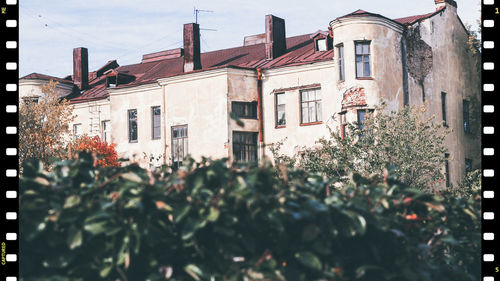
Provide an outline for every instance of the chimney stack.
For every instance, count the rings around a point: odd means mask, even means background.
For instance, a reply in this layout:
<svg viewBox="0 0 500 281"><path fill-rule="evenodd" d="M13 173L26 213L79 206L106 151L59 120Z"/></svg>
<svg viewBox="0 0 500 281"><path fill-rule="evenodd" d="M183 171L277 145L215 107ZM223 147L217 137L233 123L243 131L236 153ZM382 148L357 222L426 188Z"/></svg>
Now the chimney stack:
<svg viewBox="0 0 500 281"><path fill-rule="evenodd" d="M450 5L456 9L457 8L457 4L456 1L452 0L434 0L434 1L436 5L436 9L440 9L442 7Z"/></svg>
<svg viewBox="0 0 500 281"><path fill-rule="evenodd" d="M81 90L88 88L88 52L87 48L79 47L81 48L73 48L73 83Z"/></svg>
<svg viewBox="0 0 500 281"><path fill-rule="evenodd" d="M265 39L266 59L270 60L278 57L282 55L286 52L286 44L285 23L284 19L282 19L273 15L266 15L265 28L265 33L266 37Z"/></svg>
<svg viewBox="0 0 500 281"><path fill-rule="evenodd" d="M201 68L200 39L200 32L199 25L195 23L188 24L184 24L183 38L184 44L184 72L187 72L199 69Z"/></svg>

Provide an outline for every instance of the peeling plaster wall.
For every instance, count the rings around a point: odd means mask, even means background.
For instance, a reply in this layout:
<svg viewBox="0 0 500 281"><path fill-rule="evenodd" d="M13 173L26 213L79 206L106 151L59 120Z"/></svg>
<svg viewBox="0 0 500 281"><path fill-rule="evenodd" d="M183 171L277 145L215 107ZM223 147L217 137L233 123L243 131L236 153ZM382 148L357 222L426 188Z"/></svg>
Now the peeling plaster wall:
<svg viewBox="0 0 500 281"><path fill-rule="evenodd" d="M227 76L228 93L227 104L227 113L231 112L233 101L246 102L253 102L257 103L258 96L257 81L257 76L255 71L245 70L236 70L232 69ZM252 132L258 133L258 119L247 119L243 118L240 120L244 123L243 127L238 126L235 120L231 119L228 114L227 118L228 122L228 139L225 145L227 148L228 157L232 160L233 154L232 143L233 131Z"/></svg>
<svg viewBox="0 0 500 281"><path fill-rule="evenodd" d="M414 30L418 30L418 34L423 42L432 48L432 66L424 81L424 86L429 109L428 116L436 116L436 122L441 122L442 118L441 99L441 92L446 92L447 123L452 132L445 141L451 158L449 163L451 183L456 186L465 174L465 158L473 160L473 168L480 168L480 98L481 88L480 74L476 66L477 60L468 49L467 41L468 36L456 13L456 8L447 4L444 11L418 24ZM417 80L410 76L409 82L410 96L410 105L422 104L421 88ZM463 125L463 99L469 100L471 104L470 113L473 130L472 134L465 133Z"/></svg>

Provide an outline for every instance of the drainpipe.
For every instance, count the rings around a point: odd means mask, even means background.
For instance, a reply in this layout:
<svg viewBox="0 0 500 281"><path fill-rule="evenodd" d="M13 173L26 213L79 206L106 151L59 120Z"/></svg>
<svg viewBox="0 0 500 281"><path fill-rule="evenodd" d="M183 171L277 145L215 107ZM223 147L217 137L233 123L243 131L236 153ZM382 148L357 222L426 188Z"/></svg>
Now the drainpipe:
<svg viewBox="0 0 500 281"><path fill-rule="evenodd" d="M167 133L166 135L167 129L166 114L166 110L165 103L166 105L165 98L165 86L161 86L162 88L162 99L163 117L162 119L164 120L163 133L163 143L164 141L163 150L163 164L166 165L167 165L167 138L166 140Z"/></svg>
<svg viewBox="0 0 500 281"><path fill-rule="evenodd" d="M257 107L258 105L258 123L259 139L259 143L262 149L261 153L262 159L265 154L265 149L263 144L264 140L263 123L263 116L262 95L262 70L261 68L257 68L257 88L258 96L257 103L258 101Z"/></svg>

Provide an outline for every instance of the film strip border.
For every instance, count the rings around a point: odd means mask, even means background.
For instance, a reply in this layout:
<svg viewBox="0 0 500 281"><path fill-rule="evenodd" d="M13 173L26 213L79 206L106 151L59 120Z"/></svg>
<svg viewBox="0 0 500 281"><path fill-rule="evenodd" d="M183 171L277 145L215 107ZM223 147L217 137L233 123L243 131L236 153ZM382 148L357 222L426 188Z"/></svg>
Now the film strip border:
<svg viewBox="0 0 500 281"><path fill-rule="evenodd" d="M498 199L495 198L495 192L498 174L495 170L495 149L499 142L495 128L498 117L495 107L497 104L495 96L496 88L500 88L500 83L497 83L500 77L498 60L500 56L494 54L498 52L495 40L498 36L500 29L496 24L496 20L500 15L500 0L486 0L482 0L482 52L482 78L483 82L482 101L482 122L483 126L482 145L482 187L483 191L482 210L482 271L483 281L489 281L500 280L500 265L497 261L500 255L495 255L500 246L497 239L495 239L495 230L499 226L495 217L496 210L500 210L498 206Z"/></svg>
<svg viewBox="0 0 500 281"><path fill-rule="evenodd" d="M0 228L1 257L0 270L0 280L14 281L18 279L19 271L18 259L19 245L17 237L19 227L18 225L17 214L19 207L17 196L18 184L18 159L17 155L18 141L17 129L18 119L18 81L19 73L18 69L19 55L18 47L19 31L19 9L17 0L0 0L3 2L0 6L1 10L1 26L0 30L2 41L2 49L0 59L1 94L0 103L0 130L1 134L0 147L0 158L4 168L0 172L1 181L0 206L1 211Z"/></svg>

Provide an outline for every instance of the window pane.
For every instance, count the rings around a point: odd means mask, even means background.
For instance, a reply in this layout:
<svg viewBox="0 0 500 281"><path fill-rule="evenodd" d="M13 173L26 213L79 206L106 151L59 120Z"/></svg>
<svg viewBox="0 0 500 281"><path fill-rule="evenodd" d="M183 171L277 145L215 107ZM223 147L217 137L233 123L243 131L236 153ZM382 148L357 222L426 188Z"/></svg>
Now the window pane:
<svg viewBox="0 0 500 281"><path fill-rule="evenodd" d="M308 109L306 105L307 104L303 104L302 111L302 123L309 123Z"/></svg>
<svg viewBox="0 0 500 281"><path fill-rule="evenodd" d="M355 52L358 56L358 54L362 54L362 47L360 43L356 43L355 46Z"/></svg>
<svg viewBox="0 0 500 281"><path fill-rule="evenodd" d="M358 61L356 58L356 71L357 77L363 77L363 65L361 61Z"/></svg>
<svg viewBox="0 0 500 281"><path fill-rule="evenodd" d="M316 104L316 121L321 121L322 119L321 105L321 101L317 101Z"/></svg>
<svg viewBox="0 0 500 281"><path fill-rule="evenodd" d="M370 65L369 61L366 61L365 59L364 66L364 77L370 77Z"/></svg>
<svg viewBox="0 0 500 281"><path fill-rule="evenodd" d="M309 99L309 95L307 91L303 91L302 90L301 95L302 102L308 101Z"/></svg>
<svg viewBox="0 0 500 281"><path fill-rule="evenodd" d="M369 44L365 43L362 44L362 48L363 50L362 49L363 54L369 54Z"/></svg>

